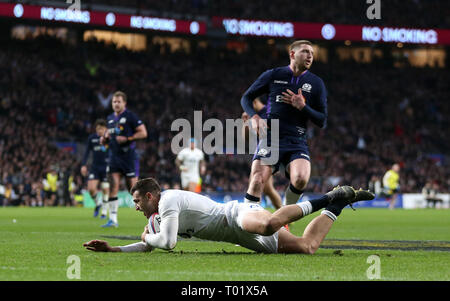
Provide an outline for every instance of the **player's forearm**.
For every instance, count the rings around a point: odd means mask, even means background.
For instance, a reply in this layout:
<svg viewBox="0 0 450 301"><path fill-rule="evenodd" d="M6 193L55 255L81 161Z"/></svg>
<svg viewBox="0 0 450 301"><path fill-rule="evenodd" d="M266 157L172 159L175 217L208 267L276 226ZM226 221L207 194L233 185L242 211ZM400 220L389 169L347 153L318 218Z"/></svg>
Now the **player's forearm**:
<svg viewBox="0 0 450 301"><path fill-rule="evenodd" d="M132 141L136 140L143 139L147 138L148 134L147 133L147 129L146 131L145 125L142 124L136 128L136 132L131 136L127 137L128 141Z"/></svg>
<svg viewBox="0 0 450 301"><path fill-rule="evenodd" d="M178 222L178 217L163 217L160 226L160 232L156 234L146 234L145 239L146 244L152 247L168 250L175 248L177 242Z"/></svg>
<svg viewBox="0 0 450 301"><path fill-rule="evenodd" d="M308 116L311 121L315 124L321 128L324 128L326 124L327 118L326 108L323 112L322 112L315 110L311 107L309 105L305 105L305 106L302 111L304 111Z"/></svg>
<svg viewBox="0 0 450 301"><path fill-rule="evenodd" d="M244 94L241 99L241 105L245 112L251 117L256 114L256 112L253 107L253 100L255 97L252 98L248 89Z"/></svg>
<svg viewBox="0 0 450 301"><path fill-rule="evenodd" d="M175 237L169 237L165 236L160 233L156 234L147 234L145 238L146 243L148 246L166 250L170 250L174 248L175 248L177 241L176 235Z"/></svg>
<svg viewBox="0 0 450 301"><path fill-rule="evenodd" d="M128 141L132 141L141 139L145 139L147 137L147 133L145 132L137 132L131 136L128 137Z"/></svg>
<svg viewBox="0 0 450 301"><path fill-rule="evenodd" d="M131 244L128 245L116 247L112 247L111 250L112 248L111 252L145 252L150 251L152 250L151 246L148 245L144 242L139 242Z"/></svg>

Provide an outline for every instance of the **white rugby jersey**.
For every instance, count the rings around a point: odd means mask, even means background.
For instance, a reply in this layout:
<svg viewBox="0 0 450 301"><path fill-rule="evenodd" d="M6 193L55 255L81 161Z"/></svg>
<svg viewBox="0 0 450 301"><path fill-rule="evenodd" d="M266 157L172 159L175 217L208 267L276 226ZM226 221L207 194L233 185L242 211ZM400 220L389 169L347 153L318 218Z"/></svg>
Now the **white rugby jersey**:
<svg viewBox="0 0 450 301"><path fill-rule="evenodd" d="M145 239L147 244L153 247L165 249L171 249L175 247L177 240L177 235L188 238L195 237L202 239L216 241L222 241L234 243L238 243L238 239L234 230L232 223L234 222L232 217L236 210L238 202L229 202L225 204L215 202L207 197L192 192L180 190L167 190L161 193L158 212L161 218L160 232L156 234L148 234Z"/></svg>
<svg viewBox="0 0 450 301"><path fill-rule="evenodd" d="M184 166L188 169L186 172L182 172L182 176L192 176L199 177L199 167L200 161L204 160L204 156L203 152L199 149L195 147L192 151L190 148L186 148L182 150L181 150L179 154L177 155L177 159L181 161Z"/></svg>

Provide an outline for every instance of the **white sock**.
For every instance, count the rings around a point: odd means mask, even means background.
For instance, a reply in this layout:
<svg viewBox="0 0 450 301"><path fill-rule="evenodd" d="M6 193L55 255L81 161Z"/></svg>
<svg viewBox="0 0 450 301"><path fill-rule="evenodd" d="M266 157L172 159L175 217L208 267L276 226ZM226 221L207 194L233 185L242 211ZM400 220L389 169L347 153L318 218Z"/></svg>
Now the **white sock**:
<svg viewBox="0 0 450 301"><path fill-rule="evenodd" d="M295 204L297 205L302 209L303 215L304 216L306 216L312 213L312 205L309 201L305 201Z"/></svg>
<svg viewBox="0 0 450 301"><path fill-rule="evenodd" d="M104 194L103 197L102 210L101 214L106 216L108 211L109 204L108 203L109 196L108 194Z"/></svg>
<svg viewBox="0 0 450 301"><path fill-rule="evenodd" d="M110 214L110 218L114 223L118 223L118 213L119 201L117 200L113 201L110 201L109 204Z"/></svg>
<svg viewBox="0 0 450 301"><path fill-rule="evenodd" d="M300 198L303 194L304 193L299 194L295 192L292 191L291 186L292 185L289 185L285 192L285 194L283 200L285 202L282 202L286 205L296 204Z"/></svg>
<svg viewBox="0 0 450 301"><path fill-rule="evenodd" d="M320 213L323 214L327 216L334 221L338 220L337 219L337 216L333 213L332 212L327 210L324 210Z"/></svg>
<svg viewBox="0 0 450 301"><path fill-rule="evenodd" d="M102 198L101 198L99 193L98 192L95 196L96 207L97 206L103 205L102 204Z"/></svg>

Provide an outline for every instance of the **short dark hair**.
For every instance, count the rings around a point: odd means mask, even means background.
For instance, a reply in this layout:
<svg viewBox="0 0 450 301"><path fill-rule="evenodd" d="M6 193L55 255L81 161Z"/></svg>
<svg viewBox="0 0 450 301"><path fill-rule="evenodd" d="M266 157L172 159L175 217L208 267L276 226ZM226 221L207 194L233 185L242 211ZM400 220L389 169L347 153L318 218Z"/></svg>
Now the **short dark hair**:
<svg viewBox="0 0 450 301"><path fill-rule="evenodd" d="M123 97L121 98L125 101L123 102L127 102L127 96L124 92L120 91L116 91L113 95L113 97Z"/></svg>
<svg viewBox="0 0 450 301"><path fill-rule="evenodd" d="M293 50L293 49L305 44L311 46L312 46L312 43L310 41L306 40L296 40L298 41L294 41L291 45L290 43L289 50L289 52Z"/></svg>
<svg viewBox="0 0 450 301"><path fill-rule="evenodd" d="M155 193L159 195L161 191L161 188L158 182L153 178L144 178L146 179L141 179L136 182L130 190L131 195L132 194L136 191L138 191L139 195L143 196L144 195L148 192L153 193L151 194Z"/></svg>
<svg viewBox="0 0 450 301"><path fill-rule="evenodd" d="M102 119L97 119L94 124L94 127L100 126L107 127L107 123L106 120Z"/></svg>

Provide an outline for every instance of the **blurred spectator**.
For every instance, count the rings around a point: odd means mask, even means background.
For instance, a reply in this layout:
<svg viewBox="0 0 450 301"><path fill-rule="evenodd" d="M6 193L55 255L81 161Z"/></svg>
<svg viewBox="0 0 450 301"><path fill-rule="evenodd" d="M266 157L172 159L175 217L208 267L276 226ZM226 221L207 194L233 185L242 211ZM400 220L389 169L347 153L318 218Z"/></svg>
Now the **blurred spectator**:
<svg viewBox="0 0 450 301"><path fill-rule="evenodd" d="M427 202L427 207L430 208L442 208L443 200L436 195L440 192L438 192L439 185L436 183L427 182L423 189L422 188L422 193L424 197Z"/></svg>

